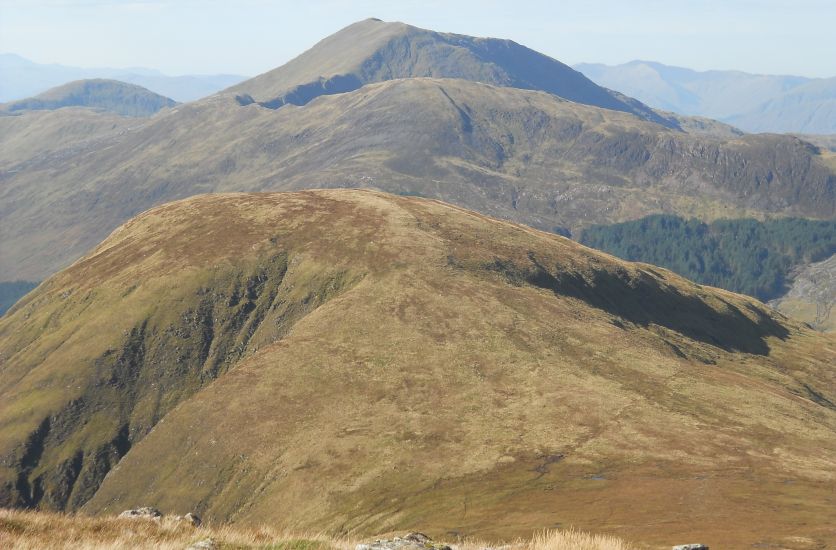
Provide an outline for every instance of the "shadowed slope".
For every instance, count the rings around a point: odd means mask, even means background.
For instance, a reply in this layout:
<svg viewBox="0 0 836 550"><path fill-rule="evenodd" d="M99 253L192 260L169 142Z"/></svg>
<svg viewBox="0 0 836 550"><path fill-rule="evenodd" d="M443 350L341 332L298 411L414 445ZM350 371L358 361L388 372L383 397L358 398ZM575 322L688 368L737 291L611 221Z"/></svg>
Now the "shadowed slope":
<svg viewBox="0 0 836 550"><path fill-rule="evenodd" d="M696 537L734 547L796 535L831 541L824 516L833 486L836 419L833 340L796 325L751 299L693 284L658 268L623 262L564 239L432 201L364 191L335 190L281 194L234 194L197 197L157 208L125 224L86 257L44 283L0 321L0 437L6 500L108 513L138 504L194 510L216 521L271 522L282 528L375 533L419 525L434 531L508 538L560 522L659 543Z"/></svg>

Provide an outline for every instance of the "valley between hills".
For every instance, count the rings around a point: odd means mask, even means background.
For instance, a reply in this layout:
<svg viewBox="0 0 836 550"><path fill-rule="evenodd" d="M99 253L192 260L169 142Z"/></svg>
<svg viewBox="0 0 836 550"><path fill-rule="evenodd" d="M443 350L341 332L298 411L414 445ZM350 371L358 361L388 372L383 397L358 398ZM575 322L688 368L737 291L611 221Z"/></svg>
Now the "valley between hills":
<svg viewBox="0 0 836 550"><path fill-rule="evenodd" d="M559 533L530 538L543 530L575 528L607 537L587 548L661 548L698 539L713 548L824 548L836 543L832 519L836 490L836 335L832 334L836 240L836 160L828 137L746 133L721 122L662 111L596 84L562 63L509 40L477 38L368 19L345 28L274 70L197 101L180 103L127 83L85 80L0 107L0 296L10 307L0 318L0 507L44 512L0 511L0 536L50 546L49 528L75 518L89 546L127 544L138 531L148 546L175 547L192 536L165 522L129 531L109 517L139 506L199 514L228 547L344 548L345 541L421 529L439 539L560 550ZM320 533L297 544L287 533Z"/></svg>

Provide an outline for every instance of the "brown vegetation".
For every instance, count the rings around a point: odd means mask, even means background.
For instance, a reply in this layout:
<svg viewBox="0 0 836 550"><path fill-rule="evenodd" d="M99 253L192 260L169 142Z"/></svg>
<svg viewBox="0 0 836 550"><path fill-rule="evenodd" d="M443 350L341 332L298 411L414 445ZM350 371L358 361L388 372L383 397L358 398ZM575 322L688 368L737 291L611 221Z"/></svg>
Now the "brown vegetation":
<svg viewBox="0 0 836 550"><path fill-rule="evenodd" d="M731 549L795 536L823 542L835 539L829 519L836 472L834 340L788 320L754 300L689 282L659 268L617 260L569 240L432 201L365 191L340 190L292 193L208 195L166 205L129 221L83 259L44 283L0 321L0 457L0 495L9 502L106 514L141 505L195 512L212 522L271 523L281 529L367 535L418 526L435 532L502 540L561 524L658 544L694 539Z"/></svg>
<svg viewBox="0 0 836 550"><path fill-rule="evenodd" d="M5 550L137 550L143 549L166 550L182 550L191 544L209 539L215 541L219 550L353 550L361 540L346 536L338 538L310 534L300 535L278 531L267 526L202 526L198 528L166 518L159 521L73 515L0 509L0 546ZM583 533L573 530L562 531L552 530L538 533L528 540L516 540L503 545L504 550L631 550L634 546L613 537ZM488 544L473 540L458 540L453 543L455 550L490 550Z"/></svg>

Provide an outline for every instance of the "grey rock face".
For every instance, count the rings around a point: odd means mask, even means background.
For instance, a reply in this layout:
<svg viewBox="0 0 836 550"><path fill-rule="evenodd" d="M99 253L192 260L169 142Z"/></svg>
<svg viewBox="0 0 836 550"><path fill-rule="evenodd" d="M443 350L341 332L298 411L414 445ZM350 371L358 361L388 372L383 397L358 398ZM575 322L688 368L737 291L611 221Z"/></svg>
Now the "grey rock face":
<svg viewBox="0 0 836 550"><path fill-rule="evenodd" d="M689 544L673 546L671 550L709 550L709 547L698 543Z"/></svg>
<svg viewBox="0 0 836 550"><path fill-rule="evenodd" d="M143 507L135 509L127 510L120 513L118 517L122 518L137 519L152 519L156 520L161 518L163 514L155 508L151 507Z"/></svg>
<svg viewBox="0 0 836 550"><path fill-rule="evenodd" d="M422 533L410 533L402 537L396 537L390 540L376 540L371 543L358 544L354 550L452 550L449 546L443 544L433 543L431 538Z"/></svg>

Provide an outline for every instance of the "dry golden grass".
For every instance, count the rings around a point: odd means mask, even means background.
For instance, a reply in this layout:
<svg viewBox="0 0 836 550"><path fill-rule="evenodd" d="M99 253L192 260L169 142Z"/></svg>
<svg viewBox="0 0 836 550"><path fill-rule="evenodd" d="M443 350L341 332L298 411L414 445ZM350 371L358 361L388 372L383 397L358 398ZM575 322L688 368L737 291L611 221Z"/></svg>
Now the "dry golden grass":
<svg viewBox="0 0 836 550"><path fill-rule="evenodd" d="M836 377L836 340L793 323L753 300L689 282L652 266L626 263L565 239L432 201L365 191L336 190L298 193L210 195L166 205L133 219L80 261L42 285L0 321L0 455L15 456L50 413L56 427L39 456L23 467L0 467L0 488L27 479L44 490L44 501L107 516L138 505L197 513L212 523L267 524L287 532L370 535L416 528L494 541L526 537L538 529L571 526L659 546L695 540L724 548L746 548L795 536L830 544L836 465ZM135 435L130 450L104 479L94 477L109 466L96 461L127 424ZM265 279L247 318L234 287ZM215 357L233 357L212 384L199 376ZM137 392L115 390L108 380L133 380L119 369L134 364ZM259 275L276 258L286 258L284 275ZM229 339L228 319L237 319L246 340ZM170 355L211 341L206 354ZM74 486L64 475L83 456ZM76 413L73 402L96 404Z"/></svg>
<svg viewBox="0 0 836 550"><path fill-rule="evenodd" d="M124 519L116 517L95 517L4 509L0 509L0 548L8 550L84 550L101 549L114 550L152 548L159 550L181 550L197 542L212 539L220 549L329 550L353 550L360 540L349 537L337 538L321 535L286 533L267 527L215 526L209 525L196 528L172 518L164 518L159 521L140 519ZM501 546L506 550L631 550L633 546L615 537L585 533L574 530L561 531L550 530L535 534L529 539L520 539ZM469 540L451 546L456 550L485 550L492 547L480 541Z"/></svg>

